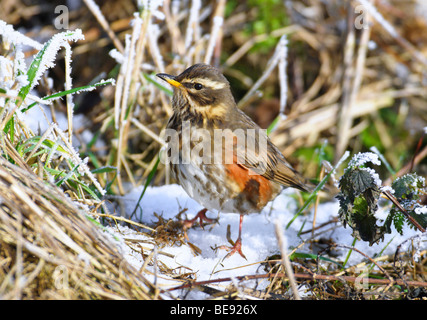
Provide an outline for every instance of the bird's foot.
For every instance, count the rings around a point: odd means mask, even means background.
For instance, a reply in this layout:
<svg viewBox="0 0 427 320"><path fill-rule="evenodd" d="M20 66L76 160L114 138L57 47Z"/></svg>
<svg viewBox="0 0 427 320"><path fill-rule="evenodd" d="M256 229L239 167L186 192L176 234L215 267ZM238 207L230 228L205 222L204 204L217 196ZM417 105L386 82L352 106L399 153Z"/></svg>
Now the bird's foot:
<svg viewBox="0 0 427 320"><path fill-rule="evenodd" d="M188 237L186 231L187 229L191 228L196 221L199 220L199 224L203 230L203 222L204 220L207 224L216 223L217 221L217 219L211 219L206 217L207 208L204 209L200 210L197 214L193 219L187 219L182 221L182 223L184 231L184 235L187 240L188 240Z"/></svg>
<svg viewBox="0 0 427 320"><path fill-rule="evenodd" d="M224 249L230 252L223 258L225 259L229 258L231 256L235 253L237 252L238 253L246 260L247 260L246 256L243 254L242 249L242 241L240 237L239 237L233 245L233 242L231 247L223 245L217 248L222 249Z"/></svg>

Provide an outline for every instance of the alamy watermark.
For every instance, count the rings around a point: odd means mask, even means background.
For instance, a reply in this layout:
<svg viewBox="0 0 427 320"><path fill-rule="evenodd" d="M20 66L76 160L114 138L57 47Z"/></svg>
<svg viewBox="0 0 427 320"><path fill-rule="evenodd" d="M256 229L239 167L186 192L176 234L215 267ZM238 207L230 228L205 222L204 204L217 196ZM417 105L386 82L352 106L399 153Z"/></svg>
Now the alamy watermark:
<svg viewBox="0 0 427 320"><path fill-rule="evenodd" d="M364 5L356 5L354 9L354 13L356 14L354 24L355 28L359 30L363 29L367 29L370 27L370 23L368 17L368 12Z"/></svg>
<svg viewBox="0 0 427 320"><path fill-rule="evenodd" d="M65 5L59 5L55 7L54 13L57 15L54 20L54 24L55 28L59 30L64 29L69 29L69 10L67 6Z"/></svg>
<svg viewBox="0 0 427 320"><path fill-rule="evenodd" d="M354 284L356 289L361 291L366 290L369 288L369 268L365 267L357 267L355 270L356 273L360 272L359 276L355 278L357 279L356 280Z"/></svg>

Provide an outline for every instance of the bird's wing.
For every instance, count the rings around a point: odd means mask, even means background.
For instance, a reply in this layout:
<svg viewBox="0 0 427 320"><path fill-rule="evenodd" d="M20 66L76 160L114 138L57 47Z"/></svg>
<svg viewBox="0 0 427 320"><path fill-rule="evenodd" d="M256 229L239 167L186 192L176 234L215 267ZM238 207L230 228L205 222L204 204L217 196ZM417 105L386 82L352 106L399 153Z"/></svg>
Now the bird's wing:
<svg viewBox="0 0 427 320"><path fill-rule="evenodd" d="M237 124L238 128L231 128L235 133L239 129L246 130L245 141L239 140L239 136L237 136L237 144L235 140L233 153L237 154L237 159L238 163L255 173L263 176L268 179L278 183L286 187L291 187L299 189L303 191L309 192L314 189L310 182L309 182L290 165L283 155L267 136L266 131L262 129L257 125L245 114L239 110L240 114L238 118L242 120Z"/></svg>

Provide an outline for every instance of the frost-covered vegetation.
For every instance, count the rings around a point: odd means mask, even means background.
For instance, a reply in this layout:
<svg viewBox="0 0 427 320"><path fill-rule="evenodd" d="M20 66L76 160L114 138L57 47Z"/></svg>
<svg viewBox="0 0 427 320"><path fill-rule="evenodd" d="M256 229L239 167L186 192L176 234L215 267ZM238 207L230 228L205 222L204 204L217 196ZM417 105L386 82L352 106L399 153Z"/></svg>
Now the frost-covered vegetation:
<svg viewBox="0 0 427 320"><path fill-rule="evenodd" d="M427 9L423 0L406 3L358 1L200 1L83 1L59 8L45 1L35 1L28 11L23 1L1 1L0 11L0 298L81 298L174 299L237 298L382 299L425 297L427 259L426 142L427 121L425 80L427 37ZM190 229L186 240L179 221L200 209L171 179L168 167L159 162L159 153L164 144L161 134L171 113L171 90L153 76L161 71L176 75L197 61L219 66L231 83L238 106L263 127L294 167L320 184L311 196L287 189L259 215L248 216L243 227L248 262L239 257L223 260L222 250L213 250L228 241L237 227L237 215L219 215L220 223L204 230ZM324 186L331 191L338 187L337 198L318 191ZM293 267L285 270L288 256Z"/></svg>

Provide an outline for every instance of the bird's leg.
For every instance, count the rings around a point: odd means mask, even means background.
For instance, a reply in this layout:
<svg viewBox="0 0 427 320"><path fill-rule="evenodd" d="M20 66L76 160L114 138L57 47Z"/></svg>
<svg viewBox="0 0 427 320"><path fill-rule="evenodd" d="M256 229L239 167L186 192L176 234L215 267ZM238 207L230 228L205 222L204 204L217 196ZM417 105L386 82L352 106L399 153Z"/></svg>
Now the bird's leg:
<svg viewBox="0 0 427 320"><path fill-rule="evenodd" d="M187 235L186 230L193 226L197 219L199 219L199 223L202 229L203 229L203 221L205 221L207 223L212 223L217 222L217 220L208 218L206 216L207 208L200 210L197 214L193 219L187 219L182 221L184 231L184 235L187 240L188 240L188 236Z"/></svg>
<svg viewBox="0 0 427 320"><path fill-rule="evenodd" d="M219 248L224 249L225 249L230 252L223 258L225 259L237 252L245 259L246 259L245 255L243 254L241 249L242 245L242 238L241 240L242 228L244 214L240 214L239 230L239 234L237 239L232 247L222 246Z"/></svg>

